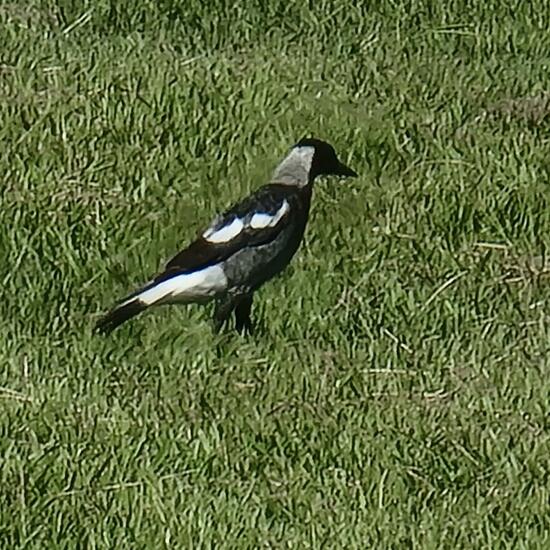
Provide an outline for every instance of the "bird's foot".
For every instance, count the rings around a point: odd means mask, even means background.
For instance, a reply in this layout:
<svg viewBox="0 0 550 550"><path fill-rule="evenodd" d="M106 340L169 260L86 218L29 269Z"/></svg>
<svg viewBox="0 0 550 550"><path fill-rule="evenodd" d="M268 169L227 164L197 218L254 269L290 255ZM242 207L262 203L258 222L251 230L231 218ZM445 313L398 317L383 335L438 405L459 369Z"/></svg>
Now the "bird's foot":
<svg viewBox="0 0 550 550"><path fill-rule="evenodd" d="M214 317L213 321L215 333L220 333L229 320L232 312L235 306L233 297L217 303L214 313Z"/></svg>
<svg viewBox="0 0 550 550"><path fill-rule="evenodd" d="M252 295L241 295L239 296L231 296L217 303L214 313L214 329L215 333L220 333L223 328L227 325L233 312L235 313L235 329L241 334L253 334L253 325L250 314L252 305Z"/></svg>
<svg viewBox="0 0 550 550"><path fill-rule="evenodd" d="M253 299L251 295L247 295L241 299L235 309L236 330L241 334L253 334L253 325L250 314L251 313L252 301Z"/></svg>

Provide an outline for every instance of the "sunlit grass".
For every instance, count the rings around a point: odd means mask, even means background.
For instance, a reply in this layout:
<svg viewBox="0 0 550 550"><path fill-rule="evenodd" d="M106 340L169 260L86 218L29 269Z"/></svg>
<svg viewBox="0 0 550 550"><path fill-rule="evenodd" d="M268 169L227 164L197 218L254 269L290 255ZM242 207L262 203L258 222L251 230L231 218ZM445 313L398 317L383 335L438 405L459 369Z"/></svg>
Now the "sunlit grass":
<svg viewBox="0 0 550 550"><path fill-rule="evenodd" d="M338 2L301 3L273 2L261 9L248 3L103 2L9 3L0 6L0 357L1 456L0 477L0 536L8 547L301 547L542 548L549 543L548 333L550 192L548 188L548 10L545 6L453 3L426 8L405 2L376 9ZM93 322L112 302L148 279L219 210L262 184L290 145L307 133L328 140L361 177L354 181L319 181L305 243L288 271L259 292L254 311L259 327L256 338L212 334L210 307L165 308L138 318L105 339L92 333Z"/></svg>

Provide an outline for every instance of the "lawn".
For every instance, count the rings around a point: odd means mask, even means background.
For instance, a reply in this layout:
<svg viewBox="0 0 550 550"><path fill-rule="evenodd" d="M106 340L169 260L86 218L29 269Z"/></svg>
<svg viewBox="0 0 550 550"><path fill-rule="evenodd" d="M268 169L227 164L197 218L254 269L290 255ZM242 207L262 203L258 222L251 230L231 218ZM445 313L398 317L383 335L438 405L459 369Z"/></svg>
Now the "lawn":
<svg viewBox="0 0 550 550"><path fill-rule="evenodd" d="M550 12L546 2L367 2L147 1L48 1L0 3L0 547L11 548L544 548L550 546L550 181ZM288 271L259 291L254 311L258 327L254 337L212 333L211 306L166 307L139 317L107 337L93 333L94 322L113 302L150 278L220 210L267 181L277 161L305 134L328 140L360 178L317 182L306 240Z"/></svg>

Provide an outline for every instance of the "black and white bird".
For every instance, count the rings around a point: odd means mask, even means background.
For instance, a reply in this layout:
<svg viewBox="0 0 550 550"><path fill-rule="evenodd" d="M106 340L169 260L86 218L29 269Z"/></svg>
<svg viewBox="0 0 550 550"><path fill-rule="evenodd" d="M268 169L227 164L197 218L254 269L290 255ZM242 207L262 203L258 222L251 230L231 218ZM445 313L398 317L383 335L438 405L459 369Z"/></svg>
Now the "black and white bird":
<svg viewBox="0 0 550 550"><path fill-rule="evenodd" d="M236 329L240 332L253 330L250 314L254 292L286 267L296 252L302 240L308 219L313 183L317 176L328 175L355 177L356 173L338 160L334 148L326 142L312 138L304 138L297 143L275 170L270 182L214 219L210 225L187 247L169 261L164 271L138 291L128 296L97 322L96 328L102 332L107 333L150 307L166 304L199 303L215 300L214 324L217 332L235 313Z"/></svg>

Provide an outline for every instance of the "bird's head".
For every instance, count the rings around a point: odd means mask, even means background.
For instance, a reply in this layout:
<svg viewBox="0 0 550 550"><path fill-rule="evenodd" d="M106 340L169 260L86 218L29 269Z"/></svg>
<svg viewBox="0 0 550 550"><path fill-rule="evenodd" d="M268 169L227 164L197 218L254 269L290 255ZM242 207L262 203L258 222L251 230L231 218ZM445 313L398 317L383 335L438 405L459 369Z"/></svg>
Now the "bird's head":
<svg viewBox="0 0 550 550"><path fill-rule="evenodd" d="M274 174L273 180L292 185L304 186L312 183L317 176L328 175L332 175L348 177L356 177L358 174L339 160L333 147L328 143L315 138L302 138L299 142L294 145L286 157L279 165Z"/></svg>

